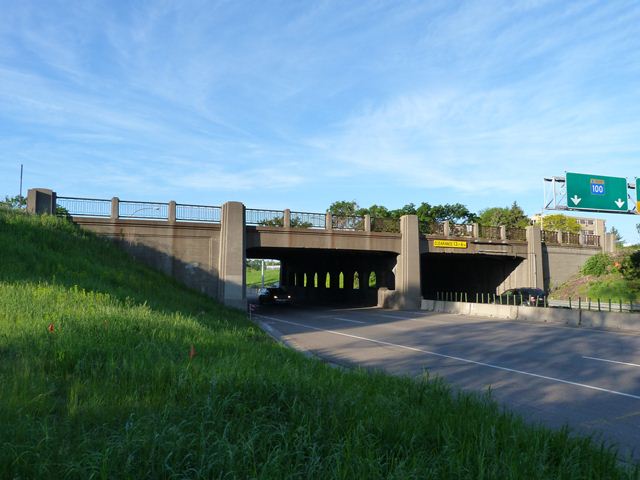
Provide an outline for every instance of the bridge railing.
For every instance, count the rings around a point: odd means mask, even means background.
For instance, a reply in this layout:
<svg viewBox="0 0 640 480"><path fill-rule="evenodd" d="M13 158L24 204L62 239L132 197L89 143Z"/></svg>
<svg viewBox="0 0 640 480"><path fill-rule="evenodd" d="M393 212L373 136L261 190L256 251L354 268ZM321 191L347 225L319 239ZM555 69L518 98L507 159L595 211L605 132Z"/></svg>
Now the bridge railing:
<svg viewBox="0 0 640 480"><path fill-rule="evenodd" d="M332 216L332 228L336 230L365 231L365 226L364 217L358 216Z"/></svg>
<svg viewBox="0 0 640 480"><path fill-rule="evenodd" d="M375 217L371 219L371 231L376 232L400 233L400 219L386 218Z"/></svg>
<svg viewBox="0 0 640 480"><path fill-rule="evenodd" d="M168 220L168 215L169 207L168 203L149 202L137 201L121 201L119 203L119 209L118 213L120 218L144 219L161 220Z"/></svg>
<svg viewBox="0 0 640 480"><path fill-rule="evenodd" d="M526 229L522 228L507 228L506 231L506 236L508 240L521 241L525 241L527 240L526 233Z"/></svg>
<svg viewBox="0 0 640 480"><path fill-rule="evenodd" d="M248 209L245 209L245 221L246 225L267 226L284 227L284 212L280 210L249 209Z"/></svg>
<svg viewBox="0 0 640 480"><path fill-rule="evenodd" d="M290 216L291 227L296 228L323 229L325 229L326 225L326 214L322 213L299 212L291 211Z"/></svg>
<svg viewBox="0 0 640 480"><path fill-rule="evenodd" d="M449 232L450 236L461 237L473 237L474 234L473 229L473 224L458 224L450 223L449 228Z"/></svg>
<svg viewBox="0 0 640 480"><path fill-rule="evenodd" d="M420 233L430 235L444 235L444 223L421 221L423 222L419 222L419 229Z"/></svg>
<svg viewBox="0 0 640 480"><path fill-rule="evenodd" d="M598 235L590 235L586 234L585 236L584 234L584 245L590 246L594 246L598 247L601 246L600 241L600 236Z"/></svg>
<svg viewBox="0 0 640 480"><path fill-rule="evenodd" d="M562 238L562 244L576 245L580 245L580 235L575 233L566 232L562 232L561 236Z"/></svg>
<svg viewBox="0 0 640 480"><path fill-rule="evenodd" d="M479 237L484 239L499 240L501 239L501 231L500 227L479 225Z"/></svg>
<svg viewBox="0 0 640 480"><path fill-rule="evenodd" d="M559 244L558 233L557 231L541 230L541 238L544 243L549 244Z"/></svg>
<svg viewBox="0 0 640 480"><path fill-rule="evenodd" d="M111 200L103 199L97 199L77 197L66 197L58 196L56 200L57 206L65 209L70 215L75 216L102 217L111 217Z"/></svg>
<svg viewBox="0 0 640 480"><path fill-rule="evenodd" d="M205 223L221 223L221 207L217 206L196 205L186 204L176 204L176 221L202 222Z"/></svg>

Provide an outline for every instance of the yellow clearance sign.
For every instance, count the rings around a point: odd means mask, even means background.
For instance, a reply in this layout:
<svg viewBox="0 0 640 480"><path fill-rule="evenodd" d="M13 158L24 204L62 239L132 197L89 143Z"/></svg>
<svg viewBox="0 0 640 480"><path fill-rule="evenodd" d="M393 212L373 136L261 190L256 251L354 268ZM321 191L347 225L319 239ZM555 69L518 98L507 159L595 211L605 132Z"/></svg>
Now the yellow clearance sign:
<svg viewBox="0 0 640 480"><path fill-rule="evenodd" d="M434 247L460 248L464 249L468 248L467 241L440 240L439 240L434 240L433 243Z"/></svg>

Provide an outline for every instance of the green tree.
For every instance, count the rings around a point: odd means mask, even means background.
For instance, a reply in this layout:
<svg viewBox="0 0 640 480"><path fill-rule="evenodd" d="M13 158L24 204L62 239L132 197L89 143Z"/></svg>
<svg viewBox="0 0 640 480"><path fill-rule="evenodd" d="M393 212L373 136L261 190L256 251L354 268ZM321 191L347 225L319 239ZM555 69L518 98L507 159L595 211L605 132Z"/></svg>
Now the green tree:
<svg viewBox="0 0 640 480"><path fill-rule="evenodd" d="M479 212L478 221L479 224L485 226L505 226L509 228L525 228L530 224L530 220L525 214L521 207L515 201L510 207L495 207L484 209Z"/></svg>
<svg viewBox="0 0 640 480"><path fill-rule="evenodd" d="M5 199L2 201L0 201L0 206L7 208L16 209L22 209L26 208L27 201L26 198L20 195L18 195L13 197L5 196Z"/></svg>
<svg viewBox="0 0 640 480"><path fill-rule="evenodd" d="M617 247L623 247L624 245L624 240L619 231L614 227L612 227L610 231L610 232L613 236L615 240L615 243Z"/></svg>
<svg viewBox="0 0 640 480"><path fill-rule="evenodd" d="M553 214L551 215L543 216L540 221L542 230L557 231L575 233L579 233L581 229L579 223L574 217L570 217L562 214Z"/></svg>
<svg viewBox="0 0 640 480"><path fill-rule="evenodd" d="M327 211L333 215L338 217L342 217L353 216L357 215L361 209L355 200L350 201L339 201L333 202L330 206Z"/></svg>

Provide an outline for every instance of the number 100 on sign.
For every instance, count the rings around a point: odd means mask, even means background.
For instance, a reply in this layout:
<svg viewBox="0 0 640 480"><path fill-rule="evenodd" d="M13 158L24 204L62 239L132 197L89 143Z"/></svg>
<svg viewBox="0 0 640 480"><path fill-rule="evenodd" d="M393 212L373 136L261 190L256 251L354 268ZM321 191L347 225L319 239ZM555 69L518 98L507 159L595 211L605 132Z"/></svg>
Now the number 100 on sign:
<svg viewBox="0 0 640 480"><path fill-rule="evenodd" d="M590 182L591 190L591 194L596 195L605 195L605 184L604 180L600 179L591 179Z"/></svg>

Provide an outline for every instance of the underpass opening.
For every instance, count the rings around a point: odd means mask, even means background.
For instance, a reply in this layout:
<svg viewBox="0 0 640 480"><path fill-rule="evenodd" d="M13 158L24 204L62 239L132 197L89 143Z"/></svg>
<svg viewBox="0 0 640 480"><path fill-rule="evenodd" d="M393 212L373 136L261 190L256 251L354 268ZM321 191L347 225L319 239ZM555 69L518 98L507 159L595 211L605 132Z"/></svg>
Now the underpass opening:
<svg viewBox="0 0 640 480"><path fill-rule="evenodd" d="M510 288L527 286L523 266L524 258L520 257L482 254L465 255L448 253L423 253L421 257L421 275L422 297L429 299L437 299L438 293L447 292L461 294L472 301L476 294L498 294Z"/></svg>
<svg viewBox="0 0 640 480"><path fill-rule="evenodd" d="M376 306L378 299L378 289L384 287L391 289L395 288L394 270L398 255L392 252L319 249L306 249L263 247L251 247L246 250L247 258L255 259L266 258L279 260L280 264L279 285L292 293L295 303L305 305L341 306L345 307L368 306ZM249 299L251 293L247 291Z"/></svg>

